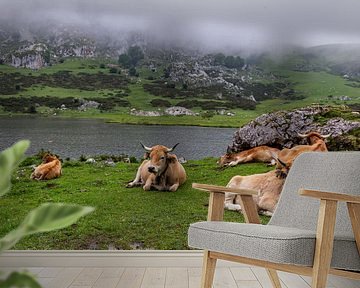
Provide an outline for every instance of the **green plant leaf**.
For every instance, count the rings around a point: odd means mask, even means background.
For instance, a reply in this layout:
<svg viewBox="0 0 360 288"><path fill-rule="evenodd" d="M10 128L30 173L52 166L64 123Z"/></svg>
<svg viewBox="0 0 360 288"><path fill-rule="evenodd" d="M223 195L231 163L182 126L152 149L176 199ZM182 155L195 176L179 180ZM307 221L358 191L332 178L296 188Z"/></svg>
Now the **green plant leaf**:
<svg viewBox="0 0 360 288"><path fill-rule="evenodd" d="M81 217L93 211L93 207L82 206L70 204L56 203L45 203L30 212L29 213L17 229L13 230L0 240L0 251L8 249L15 245L22 237L36 233L50 231L64 228L76 222Z"/></svg>
<svg viewBox="0 0 360 288"><path fill-rule="evenodd" d="M22 273L18 272L12 272L8 277L8 278L4 280L0 280L0 288L7 288L12 287L17 288L15 287L22 288L41 288L40 284L29 274L25 272Z"/></svg>
<svg viewBox="0 0 360 288"><path fill-rule="evenodd" d="M11 176L14 170L20 163L23 159L25 151L26 151L31 143L27 140L23 140L18 142L9 148L5 150L0 153L0 197L10 191L11 183Z"/></svg>

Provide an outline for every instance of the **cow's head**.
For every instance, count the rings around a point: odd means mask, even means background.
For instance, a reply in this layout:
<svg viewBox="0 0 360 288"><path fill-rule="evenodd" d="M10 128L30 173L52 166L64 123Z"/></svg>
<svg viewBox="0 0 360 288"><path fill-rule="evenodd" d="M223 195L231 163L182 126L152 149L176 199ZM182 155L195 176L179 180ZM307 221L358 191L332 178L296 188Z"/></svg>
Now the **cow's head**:
<svg viewBox="0 0 360 288"><path fill-rule="evenodd" d="M323 135L317 132L310 132L306 134L297 133L299 137L307 139L308 143L309 144L311 145L315 143L320 140L324 140L332 135L330 134Z"/></svg>
<svg viewBox="0 0 360 288"><path fill-rule="evenodd" d="M144 145L141 143L142 147L145 149L150 162L148 168L148 172L151 173L158 175L162 174L167 168L170 163L173 163L177 161L177 159L175 155L174 155L168 153L172 152L179 143L178 143L171 148L161 145L157 145L152 147L148 147Z"/></svg>
<svg viewBox="0 0 360 288"><path fill-rule="evenodd" d="M284 148L277 154L272 151L270 153L273 159L276 160L276 164L275 173L278 178L283 179L287 177L289 171L293 161L290 161L288 156L289 156L291 150L287 148ZM284 160L285 158L286 160L286 161Z"/></svg>
<svg viewBox="0 0 360 288"><path fill-rule="evenodd" d="M291 167L293 161L285 162L280 159L281 158L276 158L276 163L277 161L275 173L278 178L282 179L286 178L288 174Z"/></svg>
<svg viewBox="0 0 360 288"><path fill-rule="evenodd" d="M45 154L42 159L43 164L44 164L54 161L54 160L58 160L58 157L56 155L46 154Z"/></svg>
<svg viewBox="0 0 360 288"><path fill-rule="evenodd" d="M226 153L225 155L221 156L219 160L217 161L217 165L218 164L222 167L227 165L232 161L234 157L232 153Z"/></svg>

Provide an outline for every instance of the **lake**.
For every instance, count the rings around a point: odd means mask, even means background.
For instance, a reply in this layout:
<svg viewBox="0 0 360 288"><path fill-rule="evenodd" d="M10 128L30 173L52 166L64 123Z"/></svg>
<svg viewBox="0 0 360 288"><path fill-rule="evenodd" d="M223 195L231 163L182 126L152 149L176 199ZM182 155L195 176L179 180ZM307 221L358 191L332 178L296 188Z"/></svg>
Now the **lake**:
<svg viewBox="0 0 360 288"><path fill-rule="evenodd" d="M232 141L235 128L213 128L189 126L131 125L112 123L106 123L102 120L86 119L49 118L27 117L0 117L0 150L7 148L17 141L23 139L30 139L31 145L27 154L33 154L42 149L48 150L64 159L68 157L78 159L82 154L86 156L104 154L125 154L139 158L143 156L144 152L139 142L151 147L157 144L161 144L170 147L180 142L174 151L177 156L187 159L200 159L206 157L218 157L226 152L227 147Z"/></svg>

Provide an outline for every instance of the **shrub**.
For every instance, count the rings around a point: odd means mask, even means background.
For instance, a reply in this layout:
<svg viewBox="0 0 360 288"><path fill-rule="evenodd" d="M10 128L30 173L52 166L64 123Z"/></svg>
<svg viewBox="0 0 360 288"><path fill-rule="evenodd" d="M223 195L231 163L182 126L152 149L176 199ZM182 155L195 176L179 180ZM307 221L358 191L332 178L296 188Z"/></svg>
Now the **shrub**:
<svg viewBox="0 0 360 288"><path fill-rule="evenodd" d="M82 154L79 158L79 161L84 162L87 160L86 156Z"/></svg>
<svg viewBox="0 0 360 288"><path fill-rule="evenodd" d="M201 117L205 119L209 119L213 117L215 114L213 111L203 111L205 112L201 113Z"/></svg>
<svg viewBox="0 0 360 288"><path fill-rule="evenodd" d="M139 74L136 69L135 67L131 67L129 70L129 75L131 76L138 77L139 75Z"/></svg>
<svg viewBox="0 0 360 288"><path fill-rule="evenodd" d="M174 89L176 86L177 85L173 82L168 82L166 85L167 89L168 88Z"/></svg>
<svg viewBox="0 0 360 288"><path fill-rule="evenodd" d="M172 104L168 101L163 99L154 99L150 101L151 105L154 107L170 107L171 105Z"/></svg>

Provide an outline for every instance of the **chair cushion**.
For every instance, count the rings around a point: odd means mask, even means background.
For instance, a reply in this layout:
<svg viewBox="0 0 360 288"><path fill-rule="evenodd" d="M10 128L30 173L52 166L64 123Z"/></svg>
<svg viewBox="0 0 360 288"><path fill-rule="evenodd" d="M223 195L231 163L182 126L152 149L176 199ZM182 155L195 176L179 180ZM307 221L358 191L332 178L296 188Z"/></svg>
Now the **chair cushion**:
<svg viewBox="0 0 360 288"><path fill-rule="evenodd" d="M269 225L262 225L212 221L206 222L191 223L188 234L188 243L190 247L200 249L205 249L218 252L277 263L302 265L305 266L312 266L315 246L315 232L307 230ZM331 267L336 268L356 271L360 271L360 257L354 239L339 236L335 238L333 255Z"/></svg>

